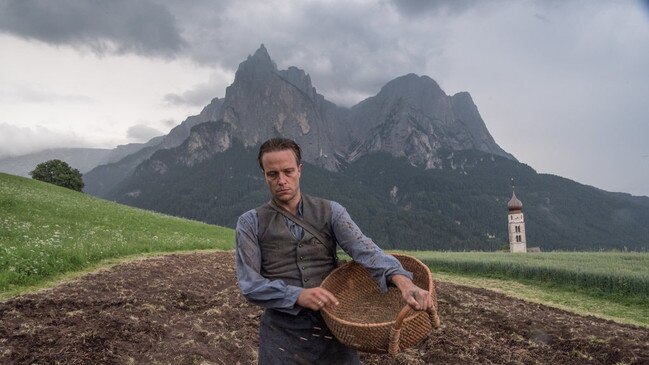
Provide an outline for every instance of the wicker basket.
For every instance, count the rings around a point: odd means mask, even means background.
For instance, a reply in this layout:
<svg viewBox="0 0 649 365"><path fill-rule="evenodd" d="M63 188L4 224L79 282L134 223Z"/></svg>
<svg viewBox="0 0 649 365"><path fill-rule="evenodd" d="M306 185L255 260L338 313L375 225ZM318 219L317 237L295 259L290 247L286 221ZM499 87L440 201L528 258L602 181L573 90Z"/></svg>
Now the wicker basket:
<svg viewBox="0 0 649 365"><path fill-rule="evenodd" d="M415 311L404 301L398 288L390 287L388 293L380 293L378 285L371 277L366 269L353 260L334 270L320 285L334 294L341 303L337 306L327 306L320 311L329 328L340 342L359 351L373 353L387 353L393 356L401 350L415 345L425 338L434 327L438 328L440 324L437 308L436 291L429 268L416 258L405 255L396 254L392 256L397 258L405 269L413 273L413 282L430 293L433 299L433 308L429 311Z"/></svg>

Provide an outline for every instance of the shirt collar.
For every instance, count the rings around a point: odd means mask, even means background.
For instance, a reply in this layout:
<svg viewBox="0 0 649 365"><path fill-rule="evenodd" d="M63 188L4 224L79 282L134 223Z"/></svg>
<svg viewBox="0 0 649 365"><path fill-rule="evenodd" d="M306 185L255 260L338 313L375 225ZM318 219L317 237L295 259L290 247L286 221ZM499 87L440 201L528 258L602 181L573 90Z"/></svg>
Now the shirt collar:
<svg viewBox="0 0 649 365"><path fill-rule="evenodd" d="M303 217L303 199L302 197L298 205L298 207L297 216L301 218Z"/></svg>

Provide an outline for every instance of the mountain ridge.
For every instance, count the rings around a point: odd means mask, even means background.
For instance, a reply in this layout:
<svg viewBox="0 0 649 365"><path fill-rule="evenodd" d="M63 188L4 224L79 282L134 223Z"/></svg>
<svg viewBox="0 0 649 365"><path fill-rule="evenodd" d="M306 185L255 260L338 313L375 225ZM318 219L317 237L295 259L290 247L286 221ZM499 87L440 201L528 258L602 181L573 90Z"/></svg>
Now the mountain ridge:
<svg viewBox="0 0 649 365"><path fill-rule="evenodd" d="M560 177L537 173L533 168L518 161L495 142L469 93L461 92L448 96L431 77L407 74L390 81L376 94L349 108L337 106L318 93L308 73L296 66L279 71L263 45L239 65L235 78L222 99L214 99L199 115L187 118L171 144L150 146L115 163L98 167L88 173L87 192L126 204L234 228L238 214L268 201L269 196L256 160L257 149L265 139L281 136L294 139L302 146L304 169L302 177L304 192L342 202L364 231L383 247L396 249L495 250L506 244L506 204L511 194L510 178L516 178L517 194L524 203L529 244L551 250L647 249L649 233L649 200L607 192Z"/></svg>
<svg viewBox="0 0 649 365"><path fill-rule="evenodd" d="M233 126L232 136L237 137L247 146L257 145L266 139L281 135L295 140L300 144L310 147L304 149L303 159L335 172L339 169L340 159L351 161L367 153L386 151L395 156L408 155L410 163L436 169L440 159L447 156L438 156L438 151L443 148L449 150L478 149L513 159L514 157L498 146L489 133L468 93L452 97L445 94L434 80L426 76L408 74L388 82L376 96L368 98L351 108L339 107L325 99L311 83L309 75L293 65L286 70L278 70L263 44L256 52L240 64L233 83L227 87L220 114L214 118ZM381 138L381 134L390 139L391 144ZM388 132L377 128L381 127L393 129Z"/></svg>
<svg viewBox="0 0 649 365"><path fill-rule="evenodd" d="M184 142L176 147L157 150L134 168L133 173L105 193L106 198L127 204L217 224L233 227L239 214L268 200L269 196L256 160L258 145L268 138L282 136L296 140L302 146L304 169L302 179L304 192L342 202L365 232L383 247L396 249L495 250L506 243L506 204L511 194L510 178L517 179L517 196L525 203L528 244L548 249L646 249L649 223L649 205L633 197L615 195L562 178L538 173L498 146L490 134L469 93L462 92L449 96L430 77L407 74L390 81L375 95L350 108L338 107L318 93L306 72L296 67L279 71L263 46L240 64L233 83L228 87L220 109L207 122L193 126Z"/></svg>

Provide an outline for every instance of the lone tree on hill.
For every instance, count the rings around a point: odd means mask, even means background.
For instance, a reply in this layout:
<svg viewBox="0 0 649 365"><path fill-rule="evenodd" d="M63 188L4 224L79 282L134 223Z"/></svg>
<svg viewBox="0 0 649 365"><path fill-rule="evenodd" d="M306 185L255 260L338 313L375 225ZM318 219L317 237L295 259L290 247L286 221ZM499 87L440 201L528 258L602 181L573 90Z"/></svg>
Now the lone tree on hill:
<svg viewBox="0 0 649 365"><path fill-rule="evenodd" d="M29 173L33 179L45 182L50 183L77 191L82 191L84 184L81 173L77 169L73 168L63 161L58 159L54 159L38 164L34 170Z"/></svg>

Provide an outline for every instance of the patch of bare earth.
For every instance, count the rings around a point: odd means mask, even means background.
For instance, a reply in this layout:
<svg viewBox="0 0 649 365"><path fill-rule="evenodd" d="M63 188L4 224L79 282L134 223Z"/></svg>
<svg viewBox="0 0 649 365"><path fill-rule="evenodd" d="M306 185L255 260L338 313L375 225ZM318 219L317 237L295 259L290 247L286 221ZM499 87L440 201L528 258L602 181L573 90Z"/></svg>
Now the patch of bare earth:
<svg viewBox="0 0 649 365"><path fill-rule="evenodd" d="M167 256L126 263L88 275L76 281L62 284L53 289L14 298L0 304L0 364L256 364L257 358L259 308L246 302L240 294L236 284L233 253L199 253ZM649 331L643 328L582 316L518 300L493 292L440 282L438 292L442 326L419 345L391 358L386 355L362 355L362 364L649 364Z"/></svg>

